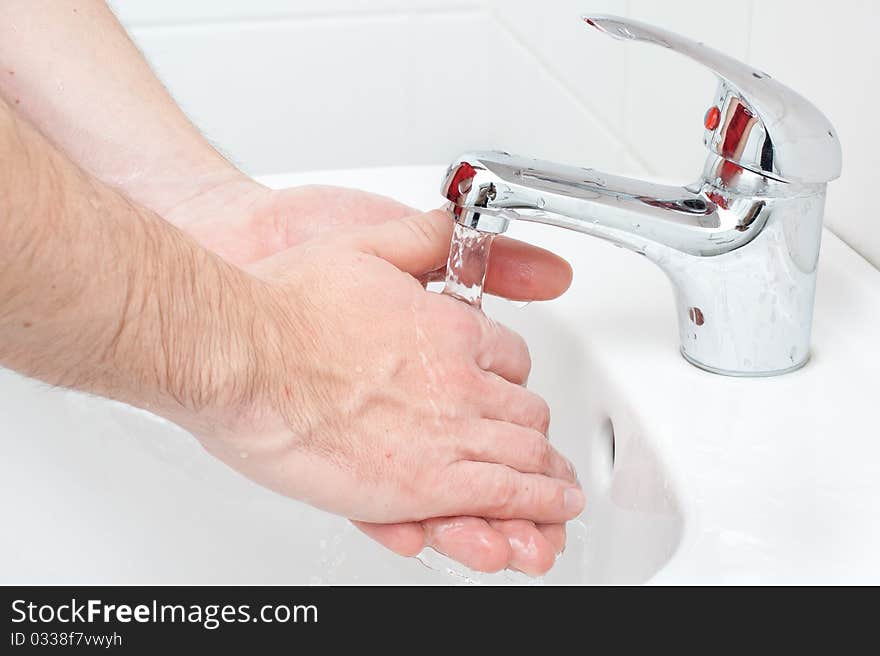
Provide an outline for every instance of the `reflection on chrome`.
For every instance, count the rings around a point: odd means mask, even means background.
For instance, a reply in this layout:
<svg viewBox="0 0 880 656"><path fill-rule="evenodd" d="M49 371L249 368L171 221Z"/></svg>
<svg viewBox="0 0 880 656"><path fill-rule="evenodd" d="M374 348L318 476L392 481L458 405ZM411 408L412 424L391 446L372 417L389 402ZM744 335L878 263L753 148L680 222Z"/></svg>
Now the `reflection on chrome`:
<svg viewBox="0 0 880 656"><path fill-rule="evenodd" d="M606 16L584 17L585 23L613 37L650 43L677 51L712 69L719 77L719 87L705 118L704 143L710 152L699 180L685 187L668 186L497 152L473 152L459 157L449 168L442 187L455 221L482 232L503 233L514 220L538 222L576 231L611 241L648 257L665 271L675 287L682 355L693 364L716 373L745 376L775 375L798 369L808 361L817 264L827 183L841 175L841 152L838 138L828 119L808 101L760 71L687 38L628 19Z"/></svg>

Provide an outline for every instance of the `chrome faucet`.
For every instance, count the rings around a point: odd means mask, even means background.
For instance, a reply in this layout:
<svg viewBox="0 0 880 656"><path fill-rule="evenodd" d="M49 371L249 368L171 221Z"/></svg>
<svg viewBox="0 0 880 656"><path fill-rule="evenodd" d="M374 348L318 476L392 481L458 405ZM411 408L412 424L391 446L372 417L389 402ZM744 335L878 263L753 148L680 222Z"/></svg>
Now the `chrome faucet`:
<svg viewBox="0 0 880 656"><path fill-rule="evenodd" d="M816 276L827 182L840 177L842 155L838 138L828 119L810 102L766 74L693 40L624 17L584 16L585 23L613 37L655 44L678 52L712 69L719 78L718 90L705 117L704 143L710 151L699 180L685 187L667 186L496 152L478 152L462 155L449 168L442 188L455 221L482 232L503 233L514 219L563 227L607 240L647 256L669 276L675 292L682 354L692 364L715 373L737 376L770 376L794 371L808 362Z"/></svg>

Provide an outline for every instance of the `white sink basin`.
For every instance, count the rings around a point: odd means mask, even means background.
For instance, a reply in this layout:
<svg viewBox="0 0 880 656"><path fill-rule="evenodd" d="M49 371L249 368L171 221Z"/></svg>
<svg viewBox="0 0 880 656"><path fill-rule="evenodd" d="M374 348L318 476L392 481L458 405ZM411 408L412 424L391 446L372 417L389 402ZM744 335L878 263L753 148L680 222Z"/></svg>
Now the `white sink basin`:
<svg viewBox="0 0 880 656"><path fill-rule="evenodd" d="M529 386L544 395L553 409L552 440L575 461L589 497L580 521L570 525L568 547L546 582L778 583L880 582L880 437L875 410L880 359L880 274L829 233L825 234L814 330L814 358L803 370L775 379L728 379L695 369L679 357L671 291L661 272L644 259L590 238L540 226L514 226L510 234L534 241L569 258L575 269L574 287L560 300L521 308L493 299L484 304L489 313L522 333L531 345L534 367ZM0 516L8 537L0 542L0 583L450 583L464 580L449 574L437 556L424 556L439 572L386 552L340 519L264 490L208 457L191 437L173 425L126 406L46 386L0 370L0 439L6 457L0 463ZM268 181L277 186L310 182L350 185L386 193L424 209L439 205L440 166L275 176ZM475 579L496 582L506 577L478 575Z"/></svg>

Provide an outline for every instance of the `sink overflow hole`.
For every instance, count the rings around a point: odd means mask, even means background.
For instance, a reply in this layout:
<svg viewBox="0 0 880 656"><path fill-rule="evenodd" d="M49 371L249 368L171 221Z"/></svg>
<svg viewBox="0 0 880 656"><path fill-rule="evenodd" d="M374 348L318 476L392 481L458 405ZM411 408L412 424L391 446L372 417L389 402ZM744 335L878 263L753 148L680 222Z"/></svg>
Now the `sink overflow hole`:
<svg viewBox="0 0 880 656"><path fill-rule="evenodd" d="M599 426L592 441L590 458L592 479L599 489L605 491L610 484L613 475L616 457L616 443L614 426L610 418L606 418Z"/></svg>

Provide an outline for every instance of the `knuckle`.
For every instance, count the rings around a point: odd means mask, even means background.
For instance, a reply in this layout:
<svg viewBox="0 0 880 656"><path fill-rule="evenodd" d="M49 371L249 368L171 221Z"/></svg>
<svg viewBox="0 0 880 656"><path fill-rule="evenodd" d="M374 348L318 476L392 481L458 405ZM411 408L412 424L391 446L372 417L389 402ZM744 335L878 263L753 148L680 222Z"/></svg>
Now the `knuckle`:
<svg viewBox="0 0 880 656"><path fill-rule="evenodd" d="M423 217L417 216L407 218L402 220L403 225L409 230L414 238L422 243L429 244L433 243L439 239L440 235L434 223L424 220Z"/></svg>
<svg viewBox="0 0 880 656"><path fill-rule="evenodd" d="M523 382L527 379L532 367L532 360L530 352L525 339L517 333L505 327L499 327L495 338L497 344L501 345L508 350L508 358L514 363L517 375Z"/></svg>
<svg viewBox="0 0 880 656"><path fill-rule="evenodd" d="M532 361L529 349L527 347L523 341L523 346L521 354L522 361L523 375L522 377L524 381L527 381L532 369Z"/></svg>
<svg viewBox="0 0 880 656"><path fill-rule="evenodd" d="M455 359L445 368L446 374L443 386L447 389L446 393L453 399L466 404L458 408L463 413L473 407L480 399L484 398L487 392L487 384L480 370L470 362L464 359Z"/></svg>
<svg viewBox="0 0 880 656"><path fill-rule="evenodd" d="M484 340L491 339L496 329L495 323L479 310L469 306L466 307L469 324L469 334L480 343Z"/></svg>
<svg viewBox="0 0 880 656"><path fill-rule="evenodd" d="M535 472L549 471L552 460L553 451L547 440L543 435L535 434L532 438L532 457L531 461Z"/></svg>
<svg viewBox="0 0 880 656"><path fill-rule="evenodd" d="M534 395L532 404L530 406L527 419L528 423L543 435L546 435L549 429L551 412L548 403L541 397Z"/></svg>
<svg viewBox="0 0 880 656"><path fill-rule="evenodd" d="M531 370L532 362L530 351L526 341L520 334L510 330L518 354L526 366L528 372Z"/></svg>
<svg viewBox="0 0 880 656"><path fill-rule="evenodd" d="M564 490L562 486L552 481L547 481L546 485L541 486L541 490L538 494L541 505L545 509L551 510L556 510L564 507Z"/></svg>
<svg viewBox="0 0 880 656"><path fill-rule="evenodd" d="M510 509L516 501L519 491L518 486L512 472L502 468L493 483L493 490L490 503L490 512L497 517L502 517L509 514Z"/></svg>
<svg viewBox="0 0 880 656"><path fill-rule="evenodd" d="M445 306L441 315L437 317L437 327L442 331L454 335L470 343L478 343L483 337L485 329L483 315L460 301L447 297L443 297Z"/></svg>

